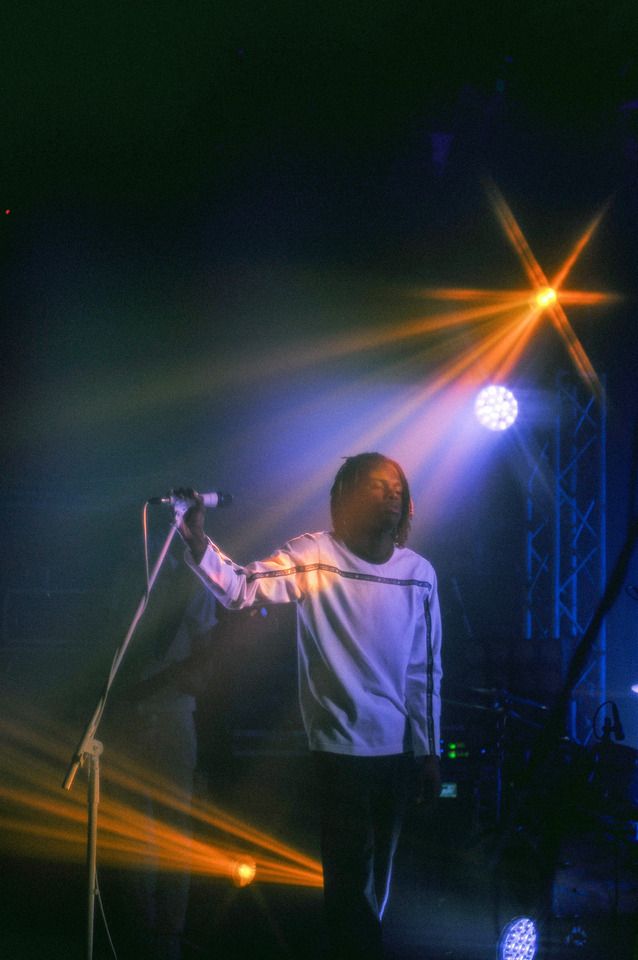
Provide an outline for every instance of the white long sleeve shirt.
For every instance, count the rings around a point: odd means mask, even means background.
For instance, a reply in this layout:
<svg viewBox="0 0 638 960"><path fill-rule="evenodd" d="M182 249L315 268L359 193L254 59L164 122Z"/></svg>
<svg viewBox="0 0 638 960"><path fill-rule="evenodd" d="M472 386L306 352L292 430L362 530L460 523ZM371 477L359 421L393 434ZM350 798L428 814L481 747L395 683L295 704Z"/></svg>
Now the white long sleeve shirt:
<svg viewBox="0 0 638 960"><path fill-rule="evenodd" d="M408 548L395 547L389 561L375 565L356 556L330 532L308 533L293 539L267 559L239 567L210 542L198 566L187 549L186 561L223 605L237 609L257 603L296 602L300 707L310 749L358 756L378 756L413 751L415 755L439 754L440 733L441 627L435 570L427 560Z"/></svg>

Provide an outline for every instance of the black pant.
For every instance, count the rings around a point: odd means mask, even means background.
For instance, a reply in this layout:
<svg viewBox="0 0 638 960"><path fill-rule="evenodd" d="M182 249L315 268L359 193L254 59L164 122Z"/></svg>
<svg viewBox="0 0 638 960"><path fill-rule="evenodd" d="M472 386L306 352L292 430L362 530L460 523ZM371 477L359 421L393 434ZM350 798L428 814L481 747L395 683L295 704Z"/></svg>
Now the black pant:
<svg viewBox="0 0 638 960"><path fill-rule="evenodd" d="M381 921L389 890L393 858L397 846L407 799L413 761L411 753L370 758L318 752L313 755L317 780L321 820L321 847L324 877L324 903L331 948L331 960L377 960L383 956Z"/></svg>

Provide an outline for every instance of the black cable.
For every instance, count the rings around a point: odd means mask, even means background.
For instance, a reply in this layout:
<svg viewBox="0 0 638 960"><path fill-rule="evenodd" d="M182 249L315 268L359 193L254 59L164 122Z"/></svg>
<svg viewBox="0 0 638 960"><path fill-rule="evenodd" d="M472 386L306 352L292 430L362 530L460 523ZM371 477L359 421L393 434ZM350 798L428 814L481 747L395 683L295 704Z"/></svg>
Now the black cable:
<svg viewBox="0 0 638 960"><path fill-rule="evenodd" d="M96 894L106 934L114 960L118 960L117 954L111 935L102 899L101 891L99 885L96 873Z"/></svg>

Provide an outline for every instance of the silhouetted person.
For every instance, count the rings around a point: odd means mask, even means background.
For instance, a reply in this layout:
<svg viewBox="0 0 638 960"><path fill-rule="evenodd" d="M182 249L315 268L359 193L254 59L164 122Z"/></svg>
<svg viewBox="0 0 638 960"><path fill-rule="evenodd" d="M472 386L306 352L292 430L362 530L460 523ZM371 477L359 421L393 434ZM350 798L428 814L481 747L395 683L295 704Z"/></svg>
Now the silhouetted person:
<svg viewBox="0 0 638 960"><path fill-rule="evenodd" d="M127 944L136 960L181 960L190 885L188 860L171 870L161 863L161 834L168 827L187 845L191 834L190 804L197 761L197 741L195 720L196 696L200 693L210 672L213 632L217 622L215 598L192 578L170 550L166 557L121 672L114 709L117 736L132 768L131 773L139 776L134 790L119 792L119 797L144 813L145 850L133 871L123 871L120 879L127 918ZM131 569L124 569L114 593L118 619L123 617L131 597ZM153 789L154 782L160 785L159 793ZM181 803L170 802L175 795Z"/></svg>

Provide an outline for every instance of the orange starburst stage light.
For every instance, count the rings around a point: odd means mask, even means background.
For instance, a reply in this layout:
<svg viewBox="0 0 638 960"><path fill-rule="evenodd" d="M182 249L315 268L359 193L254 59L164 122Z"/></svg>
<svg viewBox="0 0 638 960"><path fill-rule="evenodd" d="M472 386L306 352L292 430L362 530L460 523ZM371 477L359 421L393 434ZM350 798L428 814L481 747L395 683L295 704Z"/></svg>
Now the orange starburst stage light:
<svg viewBox="0 0 638 960"><path fill-rule="evenodd" d="M536 303L541 307L544 308L557 301L557 296L556 290L550 287L546 287L539 290L535 298Z"/></svg>
<svg viewBox="0 0 638 960"><path fill-rule="evenodd" d="M546 310L552 323L564 342L578 374L599 400L603 400L603 388L586 352L568 319L562 306L561 301L575 306L608 303L618 299L615 295L586 291L563 291L562 287L573 267L597 228L609 205L609 200L587 226L553 279L549 280L540 265L507 203L493 181L487 181L486 187L494 209L507 237L515 250L532 286L532 293L536 295L538 304Z"/></svg>
<svg viewBox="0 0 638 960"><path fill-rule="evenodd" d="M535 257L514 216L497 188L491 183L488 190L498 217L523 266L531 287L520 289L492 289L437 287L416 291L421 298L451 302L459 301L467 305L458 310L423 318L419 323L422 334L459 329L436 349L449 352L421 393L421 402L431 401L439 394L435 410L428 418L428 428L419 439L420 457L436 456L437 470L429 478L429 495L444 497L462 466L462 462L473 442L472 429L461 424L458 418L472 390L486 382L499 382L511 375L546 317L559 334L580 377L600 400L603 396L602 385L579 339L565 314L564 305L576 306L609 304L619 299L616 295L596 291L564 290L563 285L578 258L591 238L606 209L600 211L579 238L564 263L553 278L548 278ZM418 400L411 410L395 411L394 421L417 411ZM462 442L449 444L451 435L464 438ZM455 351L448 350L456 339L460 348ZM433 360L431 346L428 355Z"/></svg>

